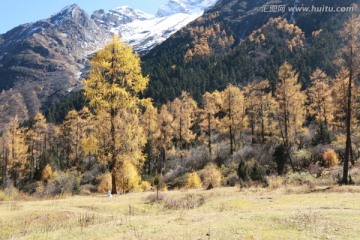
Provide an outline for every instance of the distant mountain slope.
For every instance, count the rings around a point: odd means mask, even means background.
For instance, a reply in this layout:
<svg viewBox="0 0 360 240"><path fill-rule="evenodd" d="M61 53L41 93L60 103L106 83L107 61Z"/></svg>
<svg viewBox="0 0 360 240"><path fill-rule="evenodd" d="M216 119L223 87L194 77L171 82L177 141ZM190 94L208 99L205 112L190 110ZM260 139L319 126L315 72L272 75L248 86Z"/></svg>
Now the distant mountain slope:
<svg viewBox="0 0 360 240"><path fill-rule="evenodd" d="M0 50L0 88L3 92L0 96L0 104L2 108L0 114L1 123L5 122L11 116L15 114L19 115L20 119L25 119L31 116L46 104L65 95L70 91L79 86L79 72L83 69L86 62L86 56L94 52L109 39L110 35L96 24L87 13L82 10L76 5L71 5L50 18L33 23L22 25L0 36L1 41Z"/></svg>

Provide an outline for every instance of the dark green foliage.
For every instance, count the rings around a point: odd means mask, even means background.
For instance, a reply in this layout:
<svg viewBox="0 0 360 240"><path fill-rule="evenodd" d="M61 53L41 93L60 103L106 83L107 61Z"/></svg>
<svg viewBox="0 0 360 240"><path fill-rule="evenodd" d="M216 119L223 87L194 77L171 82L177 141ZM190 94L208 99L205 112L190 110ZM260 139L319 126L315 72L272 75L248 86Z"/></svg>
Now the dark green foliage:
<svg viewBox="0 0 360 240"><path fill-rule="evenodd" d="M61 100L62 101L57 101L51 104L51 106L46 109L45 108L44 115L48 122L57 123L61 123L65 118L68 112L72 110L76 110L78 111L82 109L83 107L87 105L83 90L80 91L71 93L68 97Z"/></svg>
<svg viewBox="0 0 360 240"><path fill-rule="evenodd" d="M316 133L312 139L312 145L315 146L319 144L329 144L331 143L331 139L330 134L327 127L327 124L323 122L320 122L318 128L317 132Z"/></svg>
<svg viewBox="0 0 360 240"><path fill-rule="evenodd" d="M159 199L159 191L163 184L161 177L158 175L156 175L153 182L155 187L156 187L156 198L158 202Z"/></svg>
<svg viewBox="0 0 360 240"><path fill-rule="evenodd" d="M239 164L237 173L240 180L241 181L249 181L250 179L250 170L247 165L247 163L243 160L241 160Z"/></svg>
<svg viewBox="0 0 360 240"><path fill-rule="evenodd" d="M285 147L282 143L281 145L278 145L275 149L275 151L273 155L273 158L276 163L277 167L277 171L278 175L280 175L284 174L287 161L288 161L288 155Z"/></svg>
<svg viewBox="0 0 360 240"><path fill-rule="evenodd" d="M259 162L255 162L255 163L252 168L251 171L251 175L250 175L252 180L255 181L263 182L265 179L265 172L263 168L264 167L262 167L257 163Z"/></svg>

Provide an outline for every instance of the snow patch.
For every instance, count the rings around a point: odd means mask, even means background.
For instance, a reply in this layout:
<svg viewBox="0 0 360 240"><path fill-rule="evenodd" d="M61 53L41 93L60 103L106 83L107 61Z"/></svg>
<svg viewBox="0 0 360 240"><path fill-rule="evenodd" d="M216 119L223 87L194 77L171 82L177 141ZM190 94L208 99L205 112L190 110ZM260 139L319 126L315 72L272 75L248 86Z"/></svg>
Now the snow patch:
<svg viewBox="0 0 360 240"><path fill-rule="evenodd" d="M176 32L192 21L201 16L206 9L214 5L219 0L170 0L169 2L161 6L155 16L145 13L139 10L135 10L128 6L122 6L112 10L110 10L108 14L112 14L117 16L119 20L128 19L127 23L117 25L110 22L110 31L115 34L119 34L123 40L132 46L136 52L145 52L164 41ZM104 23L104 21L100 22L100 18L95 20L99 23Z"/></svg>

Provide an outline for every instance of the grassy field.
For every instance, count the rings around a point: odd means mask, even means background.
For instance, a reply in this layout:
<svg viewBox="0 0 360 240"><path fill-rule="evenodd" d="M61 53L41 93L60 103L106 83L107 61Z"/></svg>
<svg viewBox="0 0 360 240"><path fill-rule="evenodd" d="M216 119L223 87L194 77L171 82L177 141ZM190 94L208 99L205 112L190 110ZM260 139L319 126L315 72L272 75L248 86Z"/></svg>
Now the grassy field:
<svg viewBox="0 0 360 240"><path fill-rule="evenodd" d="M77 196L48 200L0 201L0 239L227 239L360 239L360 187L321 189L311 190L305 188L273 189L249 189L241 191L237 188L222 188L210 190L173 191L163 193L163 202L152 202L155 193L134 193L108 198L104 196Z"/></svg>

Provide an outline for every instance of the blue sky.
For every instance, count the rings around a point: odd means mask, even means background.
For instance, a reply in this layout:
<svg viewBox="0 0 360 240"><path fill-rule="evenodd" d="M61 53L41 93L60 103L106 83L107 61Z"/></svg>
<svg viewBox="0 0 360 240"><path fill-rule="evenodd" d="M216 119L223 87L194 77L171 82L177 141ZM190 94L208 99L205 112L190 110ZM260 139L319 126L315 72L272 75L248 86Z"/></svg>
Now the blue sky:
<svg viewBox="0 0 360 240"><path fill-rule="evenodd" d="M101 9L108 10L119 6L126 5L139 9L145 12L154 14L160 6L169 0L5 0L1 2L0 13L0 34L4 33L12 28L24 23L33 22L38 20L47 18L58 12L64 7L71 4L76 3L90 15L95 10Z"/></svg>

